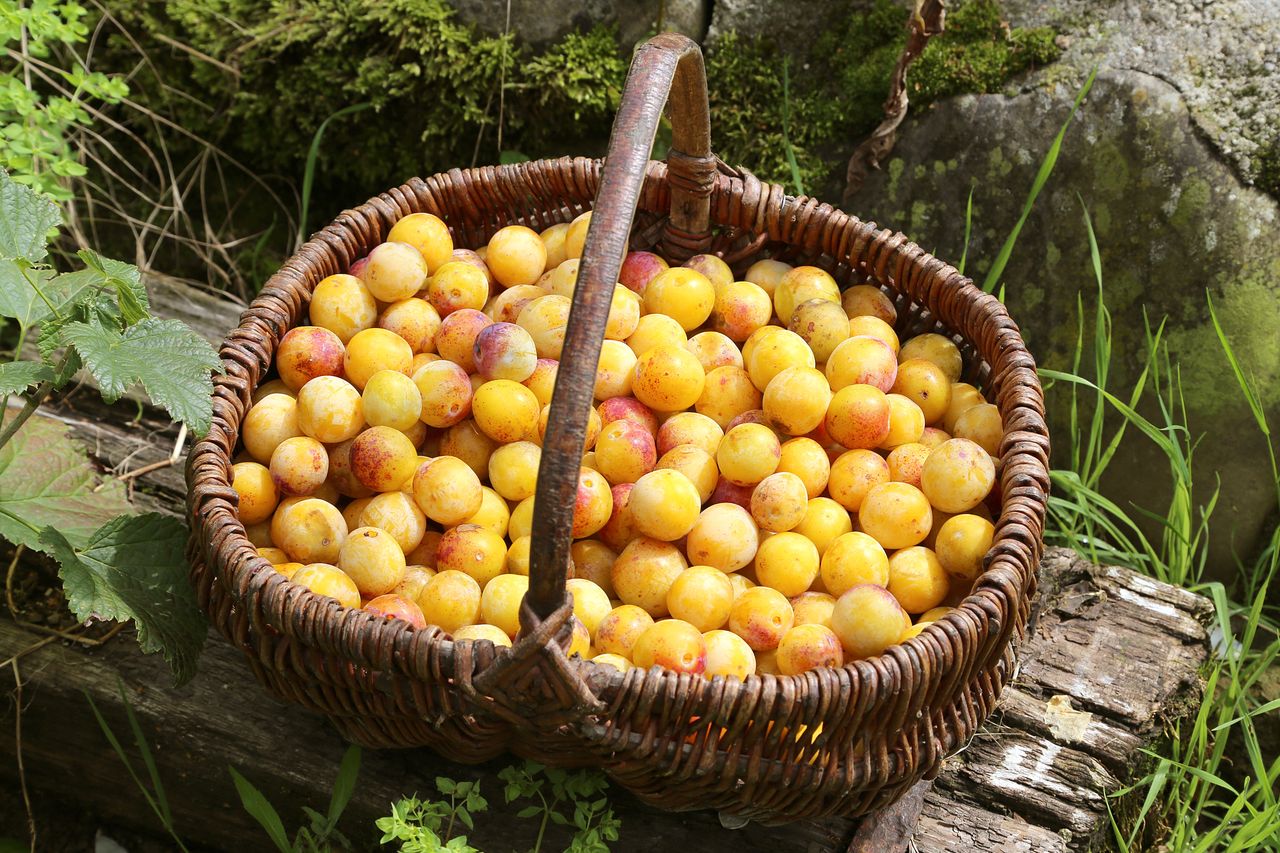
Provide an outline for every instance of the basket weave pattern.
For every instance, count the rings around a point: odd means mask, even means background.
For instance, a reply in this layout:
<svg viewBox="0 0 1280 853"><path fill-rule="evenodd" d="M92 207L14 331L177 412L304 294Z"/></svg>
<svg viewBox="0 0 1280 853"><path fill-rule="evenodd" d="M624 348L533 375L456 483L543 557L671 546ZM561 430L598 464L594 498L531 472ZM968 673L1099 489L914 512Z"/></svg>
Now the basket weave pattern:
<svg viewBox="0 0 1280 853"><path fill-rule="evenodd" d="M834 814L858 814L888 805L917 780L935 775L942 758L962 745L988 715L1014 668L1014 653L1028 619L1042 543L1048 480L1049 443L1035 364L1005 308L949 266L898 235L811 199L790 197L778 186L679 154L645 168L630 246L686 256L703 247L721 248L738 271L760 253L824 267L844 286L865 281L883 287L899 307L899 334L941 330L962 346L969 381L980 382L1005 424L998 483L1003 503L986 569L963 604L915 637L877 657L794 676L704 679L657 669L624 672L566 657L568 603L560 567L559 606L521 608L525 632L509 651L485 642L453 641L435 627L415 631L408 624L349 609L289 582L256 553L239 522L229 476L242 422L285 332L304 318L313 286L367 254L402 216L425 211L447 219L458 246L482 246L499 227L515 223L541 230L589 209L601 185L602 161L574 157L450 172L408 182L342 214L316 235L272 277L221 348L227 374L215 378L213 428L188 457L191 575L203 609L225 638L243 650L258 679L278 696L329 716L345 737L369 747L429 747L457 761L478 762L509 752L562 766L595 765L646 800L671 809L716 808L770 822ZM704 200L716 236L669 228L673 201Z"/></svg>

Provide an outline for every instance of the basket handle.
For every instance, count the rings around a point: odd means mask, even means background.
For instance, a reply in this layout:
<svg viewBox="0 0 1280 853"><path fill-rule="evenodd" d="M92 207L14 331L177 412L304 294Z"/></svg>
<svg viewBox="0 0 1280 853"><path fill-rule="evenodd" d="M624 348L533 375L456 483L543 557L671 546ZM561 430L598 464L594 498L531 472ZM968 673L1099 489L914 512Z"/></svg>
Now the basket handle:
<svg viewBox="0 0 1280 853"><path fill-rule="evenodd" d="M546 619L564 603L579 472L597 366L613 292L617 284L663 106L670 97L673 142L667 158L672 208L663 238L664 248L672 254L688 256L705 247L709 240L710 194L717 163L711 153L708 98L702 51L694 41L674 33L659 34L641 46L633 58L614 123L583 252L546 429L537 484L530 555L530 587L525 603L539 619Z"/></svg>

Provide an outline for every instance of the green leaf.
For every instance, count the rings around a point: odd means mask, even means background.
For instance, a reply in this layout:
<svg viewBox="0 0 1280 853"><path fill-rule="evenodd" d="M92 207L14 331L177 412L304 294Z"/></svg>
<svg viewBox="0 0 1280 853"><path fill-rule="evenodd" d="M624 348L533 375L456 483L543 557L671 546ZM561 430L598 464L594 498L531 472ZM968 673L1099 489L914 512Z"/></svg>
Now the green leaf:
<svg viewBox="0 0 1280 853"><path fill-rule="evenodd" d="M517 813L517 817L521 819L529 818L541 813L542 809L537 806L529 806L522 809Z"/></svg>
<svg viewBox="0 0 1280 853"><path fill-rule="evenodd" d="M7 363L0 363L0 397L23 392L27 389L42 382L50 380L54 377L53 371L47 366L38 362L18 361Z"/></svg>
<svg viewBox="0 0 1280 853"><path fill-rule="evenodd" d="M46 527L39 538L60 563L60 574L71 611L83 620L91 616L120 621L132 619L137 627L138 643L145 653L162 652L180 684L194 675L197 657L203 645L207 627L187 578L187 568L183 555L187 537L184 525L178 519L156 513L116 518L99 529L83 548L74 548L57 528Z"/></svg>
<svg viewBox="0 0 1280 853"><path fill-rule="evenodd" d="M528 155L516 150L503 150L499 156L499 164L504 165L512 165L530 161Z"/></svg>
<svg viewBox="0 0 1280 853"><path fill-rule="evenodd" d="M262 826L280 853L292 853L292 848L279 815L263 794L234 768L228 767L245 811Z"/></svg>
<svg viewBox="0 0 1280 853"><path fill-rule="evenodd" d="M47 237L50 230L61 224L62 219L57 205L50 199L25 186L13 181L4 170L0 168L0 259L22 258L32 263L42 260L47 254Z"/></svg>
<svg viewBox="0 0 1280 853"><path fill-rule="evenodd" d="M357 746L351 745L344 755L334 785L329 805L327 819L329 826L335 826L348 804L353 794L361 763L361 749Z"/></svg>
<svg viewBox="0 0 1280 853"><path fill-rule="evenodd" d="M124 262L103 257L89 249L83 249L76 254L85 263L86 269L82 272L95 274L99 280L94 284L110 286L116 291L121 314L127 325L132 325L148 317L150 309L149 298L137 267Z"/></svg>
<svg viewBox="0 0 1280 853"><path fill-rule="evenodd" d="M211 423L212 370L221 370L221 363L213 347L178 320L146 319L120 333L95 324L79 322L67 325L62 332L66 343L74 346L98 384L103 397L109 404L122 396L129 387L140 382L153 402L164 408L177 420L184 421L196 435L205 435Z"/></svg>
<svg viewBox="0 0 1280 853"><path fill-rule="evenodd" d="M28 420L0 450L0 537L42 552L46 548L39 540L39 531L48 526L56 527L74 547L84 545L99 527L120 515L131 511L123 487L116 479L101 483L83 447L71 439L66 426L56 421L36 415Z"/></svg>

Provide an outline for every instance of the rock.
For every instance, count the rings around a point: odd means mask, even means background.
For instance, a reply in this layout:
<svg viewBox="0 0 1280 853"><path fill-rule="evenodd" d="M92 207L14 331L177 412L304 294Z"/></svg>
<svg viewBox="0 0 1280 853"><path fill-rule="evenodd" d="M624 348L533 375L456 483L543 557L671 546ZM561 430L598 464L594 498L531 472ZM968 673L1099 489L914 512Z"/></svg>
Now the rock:
<svg viewBox="0 0 1280 853"><path fill-rule="evenodd" d="M856 0L852 3L835 3L830 0L716 0L713 6L708 37L709 43L729 32L737 32L744 35L768 35L781 49L800 54L809 48L835 15L844 16L871 5L870 0Z"/></svg>
<svg viewBox="0 0 1280 853"><path fill-rule="evenodd" d="M710 0L576 0L450 0L461 18L492 34L505 32L508 10L510 6L510 29L521 41L536 47L544 47L577 30L588 30L599 24L617 28L621 44L629 45L641 40L656 29L661 14L663 30L678 32L700 41L707 32Z"/></svg>
<svg viewBox="0 0 1280 853"><path fill-rule="evenodd" d="M1273 419L1280 411L1280 211L1274 199L1244 184L1237 173L1243 162L1220 158L1201 124L1215 96L1184 92L1158 74L1107 66L1103 69L1066 137L1056 169L1025 226L1004 275L1008 302L1041 365L1070 369L1077 331L1077 297L1083 297L1089 332L1096 298L1081 200L1091 214L1100 250L1106 301L1114 316L1111 388L1126 395L1145 356L1144 315L1154 324L1169 319L1163 336L1180 376L1193 435L1208 434L1195 452L1196 503L1206 501L1216 486L1211 472L1218 471L1222 493L1212 526L1211 574L1224 579L1234 575L1233 552L1250 557L1276 501L1262 439L1232 377L1207 315L1206 293ZM980 281L1017 218L1043 156L1069 110L1079 78L1070 62L1036 73L1019 94L966 96L939 103L905 123L890 161L867 181L851 208L854 213L901 230L945 259L958 260L963 252L965 202L973 187L973 223L968 272ZM1168 505L1168 464L1148 440L1131 432L1113 462L1103 490L1126 509L1135 504L1163 515ZM1070 441L1064 390L1052 391L1054 440L1061 465ZM1154 59L1158 51L1126 53L1135 63ZM1086 340L1085 373L1091 370L1091 342ZM1275 35L1280 40L1280 16L1272 15ZM1146 528L1159 541L1158 524Z"/></svg>

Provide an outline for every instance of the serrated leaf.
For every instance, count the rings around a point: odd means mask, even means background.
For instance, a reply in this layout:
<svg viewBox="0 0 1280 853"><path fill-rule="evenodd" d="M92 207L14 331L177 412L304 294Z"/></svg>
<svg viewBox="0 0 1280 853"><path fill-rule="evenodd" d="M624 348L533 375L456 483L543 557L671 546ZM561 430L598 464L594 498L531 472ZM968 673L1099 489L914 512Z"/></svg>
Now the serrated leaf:
<svg viewBox="0 0 1280 853"><path fill-rule="evenodd" d="M139 645L145 653L162 652L179 683L187 681L195 672L196 660L204 642L207 627L187 578L187 566L183 556L187 535L184 525L175 518L155 513L120 517L100 527L83 547L76 549L58 529L46 527L39 538L60 563L60 574L70 609L80 619L95 617L119 621L132 620L136 626Z"/></svg>
<svg viewBox="0 0 1280 853"><path fill-rule="evenodd" d="M100 279L99 283L113 288L117 294L120 311L126 325L132 325L148 317L150 309L149 298L137 267L124 262L103 257L89 249L83 249L76 253L86 266L85 272L96 274Z"/></svg>
<svg viewBox="0 0 1280 853"><path fill-rule="evenodd" d="M140 322L121 333L95 324L79 322L68 324L62 331L64 341L75 348L98 384L103 398L109 403L119 398L134 384L141 383L152 401L186 424L197 435L205 435L211 423L212 370L221 370L221 362L211 346L178 320L152 319Z"/></svg>
<svg viewBox="0 0 1280 853"><path fill-rule="evenodd" d="M131 511L123 486L114 479L102 484L84 449L69 436L67 427L56 421L38 415L29 419L0 450L0 535L12 542L37 550L45 550L39 539L39 531L47 526L56 527L73 546L84 546L98 528L116 517Z"/></svg>
<svg viewBox="0 0 1280 853"><path fill-rule="evenodd" d="M52 200L28 187L13 181L5 170L0 170L0 257L8 259L23 258L33 263L42 260L47 254L47 237L50 230L61 224L62 219L58 207Z"/></svg>
<svg viewBox="0 0 1280 853"><path fill-rule="evenodd" d="M20 393L33 386L53 378L54 372L47 366L38 362L18 361L7 363L0 363L0 397Z"/></svg>

